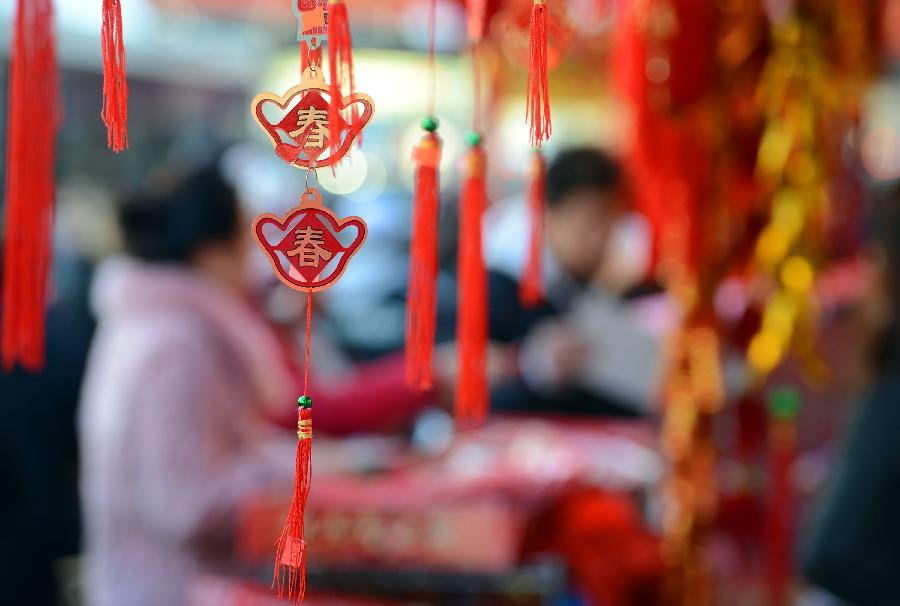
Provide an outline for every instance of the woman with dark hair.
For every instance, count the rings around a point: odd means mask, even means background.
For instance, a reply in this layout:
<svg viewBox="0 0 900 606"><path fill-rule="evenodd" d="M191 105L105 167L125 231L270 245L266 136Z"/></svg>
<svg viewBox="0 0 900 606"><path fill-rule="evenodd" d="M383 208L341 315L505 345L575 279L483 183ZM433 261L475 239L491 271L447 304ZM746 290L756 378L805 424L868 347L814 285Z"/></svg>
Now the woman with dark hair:
<svg viewBox="0 0 900 606"><path fill-rule="evenodd" d="M194 574L212 568L225 573L236 558L231 546L242 505L255 495L279 488L288 498L293 477L295 437L267 421L271 411L284 411L296 432L295 405L302 383L286 341L249 302L244 281L249 235L235 192L214 166L186 176L171 186L134 197L122 205L119 218L127 256L106 261L97 271L91 299L100 323L91 350L83 393L80 426L83 461L82 486L86 526L88 601L93 606L180 606ZM344 365L340 377L317 383L319 372L313 372L317 431L340 433L385 429L408 420L431 400L431 394L413 394L403 388L403 361L398 358L362 366ZM326 350L324 339L316 339L317 358Z"/></svg>
<svg viewBox="0 0 900 606"><path fill-rule="evenodd" d="M842 457L815 518L803 552L803 570L812 582L840 598L860 606L900 605L900 470L900 314L900 189L896 189L884 202L878 214L877 239L872 256L874 270L870 273L862 308L863 334L869 346L870 385L858 411Z"/></svg>

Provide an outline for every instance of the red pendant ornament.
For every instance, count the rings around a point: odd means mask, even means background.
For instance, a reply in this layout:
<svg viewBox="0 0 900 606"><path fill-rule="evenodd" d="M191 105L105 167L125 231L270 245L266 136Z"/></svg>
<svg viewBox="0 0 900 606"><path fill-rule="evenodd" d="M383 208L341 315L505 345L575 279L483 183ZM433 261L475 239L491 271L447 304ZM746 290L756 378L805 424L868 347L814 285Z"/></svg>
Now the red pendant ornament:
<svg viewBox="0 0 900 606"><path fill-rule="evenodd" d="M252 104L252 112L257 122L266 133L280 158L296 167L310 169L331 166L339 162L349 151L352 144L372 117L374 107L370 96L356 92L342 98L334 97L325 81L323 70L314 64L303 71L300 84L290 89L283 95L264 93L257 95ZM354 104L361 106L362 112L356 121L347 122L335 108L342 110ZM334 136L340 140L335 150L331 144Z"/></svg>
<svg viewBox="0 0 900 606"><path fill-rule="evenodd" d="M51 263L51 240L54 211L54 173L57 129L60 123L58 105L59 99L58 76L53 27L53 8L51 0L18 0L12 37L9 74L9 99L8 112L4 258L3 262L2 335L0 354L4 368L9 371L18 363L25 369L36 371L43 368L45 357L45 312L47 285Z"/></svg>
<svg viewBox="0 0 900 606"><path fill-rule="evenodd" d="M251 103L251 112L282 160L307 172L307 185L299 205L281 217L266 213L255 218L252 232L279 279L290 288L307 294L306 351L304 393L298 400L298 442L293 497L282 532L276 543L276 561L272 586L280 596L301 602L306 592L304 513L310 488L311 470L312 400L309 393L310 341L312 306L312 293L332 286L346 270L350 260L363 244L367 235L366 223L359 217L340 218L323 204L320 193L309 181L319 167L335 167L348 152L372 116L374 107L370 96L350 91L345 97L340 88L326 83L321 65L321 43L328 41L326 3L319 0L294 0L294 11L298 18L298 39L302 55L301 83L281 95L262 92ZM348 45L330 53L331 58L349 56L349 35L339 43Z"/></svg>

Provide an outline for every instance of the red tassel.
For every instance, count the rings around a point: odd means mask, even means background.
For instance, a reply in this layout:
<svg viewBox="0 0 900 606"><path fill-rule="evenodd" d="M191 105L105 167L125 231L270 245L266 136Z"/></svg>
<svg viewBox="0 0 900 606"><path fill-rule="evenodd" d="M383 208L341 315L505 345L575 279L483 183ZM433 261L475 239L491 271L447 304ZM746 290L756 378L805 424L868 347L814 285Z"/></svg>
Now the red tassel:
<svg viewBox="0 0 900 606"><path fill-rule="evenodd" d="M458 301L457 338L459 362L459 373L456 394L456 418L461 424L472 425L482 421L488 409L489 399L486 370L487 327L487 279L482 250L482 218L487 202L485 178L486 168L486 159L482 148L476 144L468 153L465 159L465 172L460 209L458 265Z"/></svg>
<svg viewBox="0 0 900 606"><path fill-rule="evenodd" d="M549 94L547 53L548 29L548 8L545 0L534 0L530 23L529 59L528 73L526 121L529 125L531 146L539 147L551 136L552 128Z"/></svg>
<svg viewBox="0 0 900 606"><path fill-rule="evenodd" d="M304 516L311 480L312 413L309 399L305 396L301 398L298 414L298 444L296 454L296 466L293 496L288 514L281 534L276 543L276 562L272 588L276 590L279 598L285 597L295 602L301 602L306 592L306 543L304 535Z"/></svg>
<svg viewBox="0 0 900 606"><path fill-rule="evenodd" d="M51 0L18 0L10 59L6 188L2 318L2 363L8 371L18 362L26 369L38 371L44 366L45 346L45 310L48 274L51 262L51 237L54 207L55 138L59 122L58 106L59 102L58 77L53 30L53 9Z"/></svg>
<svg viewBox="0 0 900 606"><path fill-rule="evenodd" d="M341 147L341 114L344 90L351 94L355 89L352 54L352 43L346 6L343 0L330 0L329 4L328 27L328 38L330 89L329 126L329 144L332 155ZM354 124L359 118L358 104L353 104L350 109L350 119Z"/></svg>
<svg viewBox="0 0 900 606"><path fill-rule="evenodd" d="M128 87L126 73L126 61L122 29L121 4L120 0L103 0L102 11L102 27L101 34L104 77L102 119L107 128L108 138L108 147L117 153L128 148L127 119Z"/></svg>
<svg viewBox="0 0 900 606"><path fill-rule="evenodd" d="M540 152L536 150L533 154L530 172L530 179L528 201L528 206L530 225L530 237L527 254L519 291L520 303L527 308L532 308L539 304L544 298L543 278L543 226L545 206L546 172L545 162Z"/></svg>
<svg viewBox="0 0 900 606"><path fill-rule="evenodd" d="M435 335L437 282L438 278L439 168L441 146L440 137L428 131L412 154L417 165L412 238L410 250L410 265L407 304L406 327L406 383L412 390L423 391L432 388L432 355Z"/></svg>

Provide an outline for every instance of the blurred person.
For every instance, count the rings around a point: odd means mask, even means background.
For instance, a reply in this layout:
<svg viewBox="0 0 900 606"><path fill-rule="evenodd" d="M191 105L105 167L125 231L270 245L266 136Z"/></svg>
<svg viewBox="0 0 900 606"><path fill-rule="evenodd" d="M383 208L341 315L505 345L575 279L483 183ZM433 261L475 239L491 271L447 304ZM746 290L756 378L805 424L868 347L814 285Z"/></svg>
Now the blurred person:
<svg viewBox="0 0 900 606"><path fill-rule="evenodd" d="M293 479L296 420L295 402L304 380L293 335L270 324L252 304L245 272L250 234L235 192L214 163L154 191L135 196L121 206L119 219L127 256L108 259L97 270L91 298L100 323L90 356L79 420L83 464L82 485L86 532L87 595L92 606L182 605L191 580L200 571L227 573L237 565L233 544L243 504L282 486L287 495ZM402 358L383 359L359 367L347 359L314 314L312 393L317 431L340 434L400 428L437 397L436 393L415 394L404 389ZM305 296L281 288L280 292L304 318ZM446 372L438 372L438 388L450 380ZM283 432L270 421L279 420L293 431Z"/></svg>
<svg viewBox="0 0 900 606"><path fill-rule="evenodd" d="M878 239L872 254L873 270L868 277L860 315L862 341L867 344L868 386L848 435L844 451L813 519L802 552L803 569L809 580L841 599L860 606L884 606L900 604L900 522L897 516L900 505L900 444L896 437L900 430L900 189L895 189L879 212Z"/></svg>
<svg viewBox="0 0 900 606"><path fill-rule="evenodd" d="M488 248L490 336L495 341L519 346L519 377L504 383L492 393L494 409L546 412L632 415L633 404L609 395L598 395L578 386L576 381L591 353L591 346L566 323L566 317L587 294L617 299L613 289L602 279L608 265L611 235L626 206L622 172L616 161L602 151L589 148L576 148L562 151L548 166L546 183L545 246L543 263L545 299L533 308L525 308L519 301L519 285L527 244L527 227L523 221L508 228L501 225L492 234ZM521 208L515 214L522 218Z"/></svg>
<svg viewBox="0 0 900 606"><path fill-rule="evenodd" d="M0 593L4 604L57 605L63 584L57 564L61 559L78 554L80 533L78 497L78 471L75 426L76 406L93 326L81 286L86 285L89 268L81 257L73 255L57 263L66 269L69 288L57 288L55 300L48 307L46 323L46 362L41 372L28 372L18 368L0 371L0 400L5 418L0 427L0 480L6 495L0 504Z"/></svg>

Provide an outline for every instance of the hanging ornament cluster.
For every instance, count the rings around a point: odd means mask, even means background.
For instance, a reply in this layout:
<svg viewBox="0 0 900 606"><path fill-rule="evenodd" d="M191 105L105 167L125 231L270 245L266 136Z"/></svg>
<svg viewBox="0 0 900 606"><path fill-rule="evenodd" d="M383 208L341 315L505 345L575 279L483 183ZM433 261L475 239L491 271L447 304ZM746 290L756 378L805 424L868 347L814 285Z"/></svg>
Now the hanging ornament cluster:
<svg viewBox="0 0 900 606"><path fill-rule="evenodd" d="M306 294L306 344L304 392L298 400L298 440L294 492L282 532L276 543L276 562L272 586L280 596L302 601L306 588L305 572L306 550L304 514L311 478L312 402L309 392L310 343L313 293L330 287L341 277L351 259L365 241L367 233L366 223L359 217L340 218L324 205L317 187L316 170L323 167L335 167L346 155L372 116L374 109L371 97L352 91L352 62L346 10L342 3L331 2L337 16L329 22L326 1L293 0L298 22L298 41L301 52L301 76L298 84L282 94L261 93L252 101L251 112L281 160L306 171L306 187L297 206L281 217L270 214L259 215L253 222L253 236L268 258L278 278L288 287ZM321 60L321 45L328 42L332 83L326 83Z"/></svg>
<svg viewBox="0 0 900 606"><path fill-rule="evenodd" d="M55 199L54 182L56 135L61 124L60 97L54 27L53 0L18 0L16 4L9 61L6 192L3 222L5 229L3 252L0 359L5 370L11 370L17 363L26 370L37 371L43 369L45 358L45 311L52 254L52 235ZM104 81L101 117L107 128L109 148L118 153L127 147L127 86L120 0L103 0L101 37Z"/></svg>

